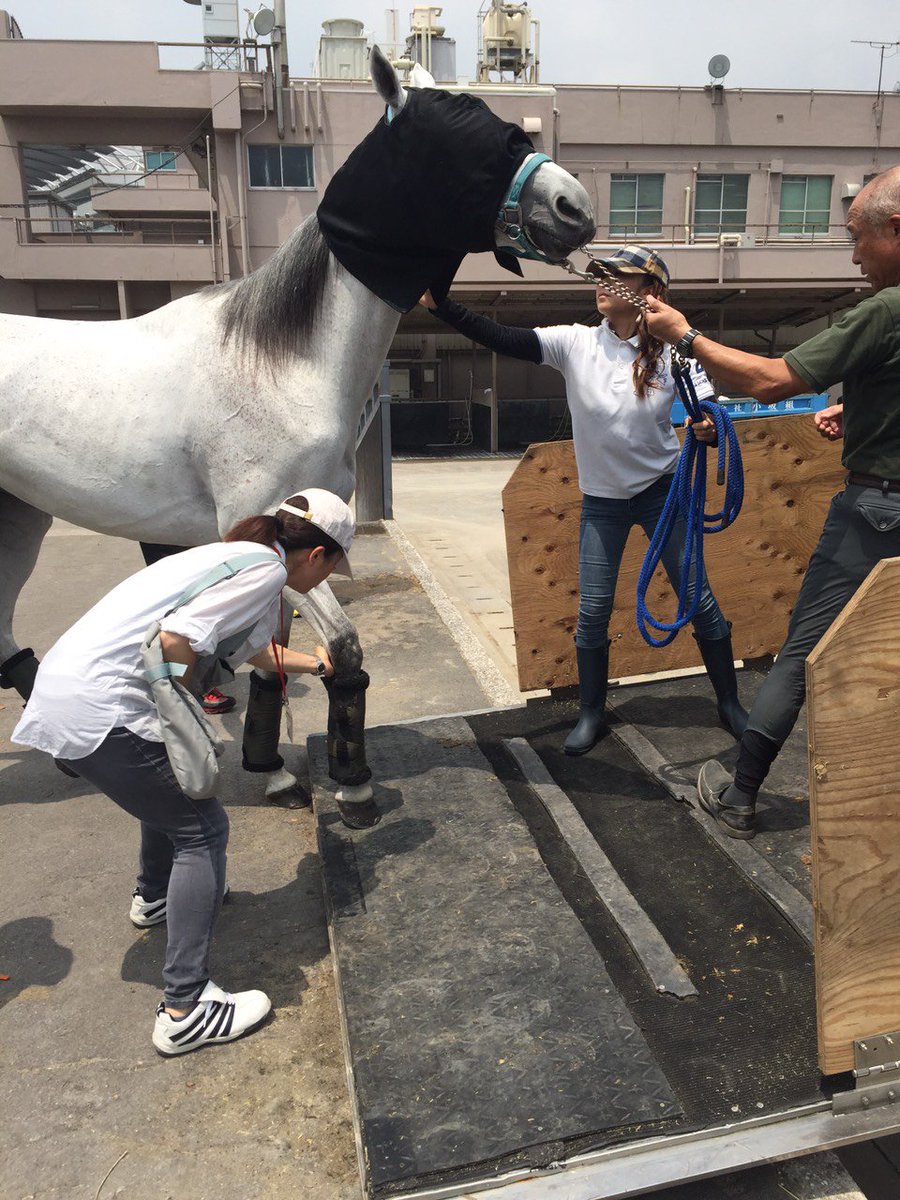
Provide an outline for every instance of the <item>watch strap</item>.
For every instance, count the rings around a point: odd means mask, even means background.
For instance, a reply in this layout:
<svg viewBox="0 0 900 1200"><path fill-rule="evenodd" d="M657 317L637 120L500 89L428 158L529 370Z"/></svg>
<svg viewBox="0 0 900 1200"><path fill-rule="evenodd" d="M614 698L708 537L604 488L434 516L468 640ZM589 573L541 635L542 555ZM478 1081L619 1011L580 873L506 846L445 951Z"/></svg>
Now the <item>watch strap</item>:
<svg viewBox="0 0 900 1200"><path fill-rule="evenodd" d="M682 335L674 345L675 352L683 356L689 356L693 342L698 336L701 336L700 331L694 328L690 328L686 333Z"/></svg>

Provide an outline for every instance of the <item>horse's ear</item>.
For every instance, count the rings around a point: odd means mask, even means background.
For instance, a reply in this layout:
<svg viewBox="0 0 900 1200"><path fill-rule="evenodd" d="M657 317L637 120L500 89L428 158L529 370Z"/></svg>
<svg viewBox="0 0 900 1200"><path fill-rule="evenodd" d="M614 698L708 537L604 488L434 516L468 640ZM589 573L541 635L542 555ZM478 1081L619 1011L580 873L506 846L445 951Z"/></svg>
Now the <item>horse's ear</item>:
<svg viewBox="0 0 900 1200"><path fill-rule="evenodd" d="M419 63L415 63L410 72L409 79L410 86L417 88L436 88L436 82L433 76Z"/></svg>
<svg viewBox="0 0 900 1200"><path fill-rule="evenodd" d="M396 71L377 45L373 45L370 57L370 73L377 92L395 115L401 110L406 100L406 95Z"/></svg>

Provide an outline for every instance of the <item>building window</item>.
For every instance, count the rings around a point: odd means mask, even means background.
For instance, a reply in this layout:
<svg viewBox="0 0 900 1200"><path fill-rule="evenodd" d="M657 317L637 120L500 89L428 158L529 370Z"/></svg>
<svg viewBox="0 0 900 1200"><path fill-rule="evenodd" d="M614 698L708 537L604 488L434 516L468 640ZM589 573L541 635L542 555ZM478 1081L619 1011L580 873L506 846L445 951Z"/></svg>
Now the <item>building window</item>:
<svg viewBox="0 0 900 1200"><path fill-rule="evenodd" d="M314 188L312 146L277 145L252 145L248 146L250 188L296 188L309 189Z"/></svg>
<svg viewBox="0 0 900 1200"><path fill-rule="evenodd" d="M664 174L637 174L613 173L611 177L610 200L610 224L609 231L611 236L626 236L660 234L662 230L662 207Z"/></svg>
<svg viewBox="0 0 900 1200"><path fill-rule="evenodd" d="M737 174L700 174L697 178L695 202L694 227L696 235L714 235L724 232L744 232L746 228L747 204L749 176Z"/></svg>
<svg viewBox="0 0 900 1200"><path fill-rule="evenodd" d="M785 235L803 235L817 233L827 233L829 228L832 184L833 177L816 175L805 176L784 175L782 179L779 226L779 233Z"/></svg>
<svg viewBox="0 0 900 1200"><path fill-rule="evenodd" d="M175 171L177 168L177 151L167 150L147 150L145 153L145 163L147 171Z"/></svg>

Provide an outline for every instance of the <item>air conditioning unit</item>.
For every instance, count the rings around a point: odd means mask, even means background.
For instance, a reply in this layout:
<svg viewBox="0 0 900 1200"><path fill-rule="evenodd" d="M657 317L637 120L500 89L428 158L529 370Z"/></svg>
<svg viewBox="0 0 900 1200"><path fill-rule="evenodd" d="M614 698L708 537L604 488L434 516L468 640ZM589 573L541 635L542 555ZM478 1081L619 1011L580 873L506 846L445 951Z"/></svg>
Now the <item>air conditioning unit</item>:
<svg viewBox="0 0 900 1200"><path fill-rule="evenodd" d="M719 245L723 247L736 248L743 248L755 246L756 242L756 236L745 233L723 233L719 235Z"/></svg>
<svg viewBox="0 0 900 1200"><path fill-rule="evenodd" d="M862 184L846 182L841 185L841 200L853 199L860 193Z"/></svg>

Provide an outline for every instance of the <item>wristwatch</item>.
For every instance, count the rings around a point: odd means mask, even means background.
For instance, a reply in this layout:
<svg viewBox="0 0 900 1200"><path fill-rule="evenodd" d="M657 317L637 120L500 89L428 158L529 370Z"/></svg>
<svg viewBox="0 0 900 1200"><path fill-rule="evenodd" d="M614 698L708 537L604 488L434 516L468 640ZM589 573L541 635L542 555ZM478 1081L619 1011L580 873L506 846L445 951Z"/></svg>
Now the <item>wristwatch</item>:
<svg viewBox="0 0 900 1200"><path fill-rule="evenodd" d="M696 337L701 336L700 331L694 328L690 328L686 333L682 335L674 345L674 351L683 357L690 357L691 346Z"/></svg>
<svg viewBox="0 0 900 1200"><path fill-rule="evenodd" d="M313 673L318 677L324 677L327 669L324 661L320 658L316 658L316 664Z"/></svg>

